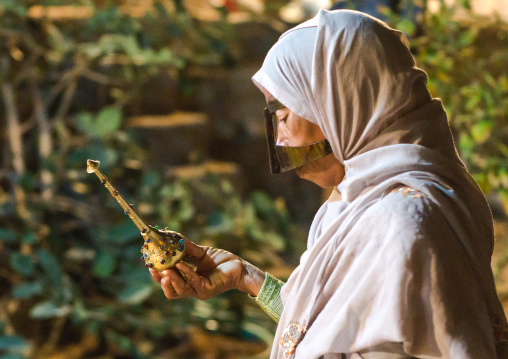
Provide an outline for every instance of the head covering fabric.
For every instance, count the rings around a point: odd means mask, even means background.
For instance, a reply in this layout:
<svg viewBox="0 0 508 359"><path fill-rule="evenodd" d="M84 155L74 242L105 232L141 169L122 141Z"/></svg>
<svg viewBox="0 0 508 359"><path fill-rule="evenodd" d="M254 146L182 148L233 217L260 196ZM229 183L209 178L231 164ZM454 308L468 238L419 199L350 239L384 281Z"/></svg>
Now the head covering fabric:
<svg viewBox="0 0 508 359"><path fill-rule="evenodd" d="M262 67L253 77L255 84L261 84L279 101L298 115L319 126L331 144L337 159L342 162L368 150L390 144L407 143L421 144L450 154L455 152L443 110L439 100L432 101L426 86L427 75L416 67L404 35L372 17L355 11L322 11L316 17L285 33L267 55ZM416 117L414 111L420 109L421 115ZM443 127L430 131L436 124Z"/></svg>
<svg viewBox="0 0 508 359"><path fill-rule="evenodd" d="M505 334L506 320L497 296L490 266L493 244L492 217L485 198L457 155L441 101L431 98L426 86L427 75L415 66L404 36L373 17L354 11L322 11L316 17L283 34L267 55L262 67L253 77L254 84L265 88L277 99L298 115L318 125L331 145L335 156L345 167L345 177L332 196L317 212L310 231L307 251L281 291L284 308L277 330L271 358L340 358L343 353L357 353L364 358L395 358L412 356L420 358L507 358ZM304 329L294 352L286 352L278 341L288 337L288 328L295 328L294 322ZM413 192L392 191L402 186Z"/></svg>

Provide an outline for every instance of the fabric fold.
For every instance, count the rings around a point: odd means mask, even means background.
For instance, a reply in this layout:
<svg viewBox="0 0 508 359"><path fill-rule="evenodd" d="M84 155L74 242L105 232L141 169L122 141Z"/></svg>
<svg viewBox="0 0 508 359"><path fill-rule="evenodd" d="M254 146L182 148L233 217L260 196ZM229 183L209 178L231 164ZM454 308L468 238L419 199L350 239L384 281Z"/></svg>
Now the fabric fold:
<svg viewBox="0 0 508 359"><path fill-rule="evenodd" d="M322 11L315 18L283 34L267 55L262 67L253 77L254 84L263 87L296 114L318 125L331 145L335 157L345 168L345 178L337 188L341 199L326 202L316 214L309 234L307 251L281 291L284 307L270 358L323 359L341 358L343 354L360 353L365 358L376 351L376 358L393 358L390 353L378 355L380 351L396 348L395 352L421 358L466 358L477 359L508 358L499 348L506 346L506 319L496 293L490 263L493 246L493 227L491 213L485 198L457 155L445 111L439 99L432 99L426 87L427 79L425 72L416 67L403 34L372 17L355 11ZM296 339L290 340L291 329ZM279 339L288 346L279 346Z"/></svg>

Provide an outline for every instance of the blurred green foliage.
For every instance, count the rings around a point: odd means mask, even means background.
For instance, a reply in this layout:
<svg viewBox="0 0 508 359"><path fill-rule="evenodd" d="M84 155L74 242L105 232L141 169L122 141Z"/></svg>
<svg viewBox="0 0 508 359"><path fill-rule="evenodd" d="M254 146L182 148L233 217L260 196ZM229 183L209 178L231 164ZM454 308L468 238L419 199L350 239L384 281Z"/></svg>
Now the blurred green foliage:
<svg viewBox="0 0 508 359"><path fill-rule="evenodd" d="M447 113L457 149L468 170L487 196L498 219L495 223L497 245L493 266L499 296L504 302L508 297L505 274L508 263L506 220L508 210L508 22L496 16L485 17L475 14L469 0L462 0L451 3L444 0L437 1L438 8L432 12L427 9L428 1L422 0L400 0L397 13L385 7L378 8L391 26L401 31L409 38L411 49L418 67L426 71L428 75L428 87L433 97L440 97Z"/></svg>
<svg viewBox="0 0 508 359"><path fill-rule="evenodd" d="M227 21L205 22L192 17L179 1L156 3L151 11L140 17L128 16L116 4L96 8L89 0L80 4L93 11L84 19L55 19L31 15L33 1L0 0L0 80L5 139L1 154L0 197L0 351L0 358L46 357L58 352L65 357L152 358L185 342L189 327L205 328L207 322L212 331L245 338L256 324L261 331L274 326L244 294L230 292L204 302L187 299L168 302L140 260L141 239L138 230L96 178L86 173L86 159L101 160L101 169L148 222L181 232L199 243L228 249L265 268L284 264L279 255L286 247L285 237L292 237L285 203L260 192L243 199L227 179L212 173L194 178L181 178L148 168L149 154L142 148L135 132L124 125L127 107L138 95L147 81L162 73L179 80L182 70L190 66L204 67L228 63L231 28ZM81 348L82 352L65 353L67 346ZM66 3L53 1L41 5L61 5ZM106 95L98 99L100 89L105 89ZM181 351L175 357L186 357Z"/></svg>
<svg viewBox="0 0 508 359"><path fill-rule="evenodd" d="M144 83L163 73L181 81L182 71L191 66L205 67L231 63L230 43L234 30L226 18L227 10L219 9L224 18L209 23L192 17L180 1L156 2L151 11L140 17L128 16L114 2L100 7L86 0L79 4L93 10L86 19L62 20L30 16L33 0L0 0L0 61L1 129L5 132L0 161L0 343L0 359L39 357L74 346L83 349L67 357L152 358L166 352L165 357L185 357L165 351L185 343L191 326L246 337L256 328L274 328L274 324L240 293L230 292L204 302L189 299L167 302L139 260L141 240L137 230L97 179L84 171L87 158L101 160L101 169L148 222L181 232L201 244L225 248L264 268L283 266L282 252L290 250L295 236L284 202L258 191L243 199L226 178L211 174L194 178L181 178L151 169L147 151L141 146L136 134L124 126L129 106L144 90ZM461 156L486 193L497 194L508 210L507 117L508 109L508 28L501 20L482 19L471 13L467 0L450 7L443 3L438 13L421 12L417 22L386 11L390 23L409 36L418 66L428 72L431 93L443 99ZM76 5L75 1L39 1L36 5ZM282 4L278 1L265 9L272 18ZM189 86L181 86L180 91L189 91Z"/></svg>
<svg viewBox="0 0 508 359"><path fill-rule="evenodd" d="M408 18L414 16L415 4L425 9L426 1L404 1L400 4L402 16L384 9L390 24L405 33L409 38L417 65L426 71L429 79L428 86L433 96L441 98L447 111L449 120L458 150L468 169L485 193L497 196L504 208L504 213L508 212L508 111L508 24L497 17L482 17L473 12L469 0L456 1L452 6L443 0L439 1L440 7L436 12L423 12L418 15L416 24Z"/></svg>

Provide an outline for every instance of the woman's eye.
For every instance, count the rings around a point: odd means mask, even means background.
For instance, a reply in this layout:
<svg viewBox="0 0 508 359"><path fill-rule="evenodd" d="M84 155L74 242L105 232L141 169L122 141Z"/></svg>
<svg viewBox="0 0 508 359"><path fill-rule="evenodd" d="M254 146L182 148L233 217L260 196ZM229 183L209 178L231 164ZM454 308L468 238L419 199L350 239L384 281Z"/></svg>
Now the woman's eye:
<svg viewBox="0 0 508 359"><path fill-rule="evenodd" d="M277 120L279 123L283 122L287 122L286 121L288 117L288 111L285 109L281 109L283 110L278 110L276 113Z"/></svg>

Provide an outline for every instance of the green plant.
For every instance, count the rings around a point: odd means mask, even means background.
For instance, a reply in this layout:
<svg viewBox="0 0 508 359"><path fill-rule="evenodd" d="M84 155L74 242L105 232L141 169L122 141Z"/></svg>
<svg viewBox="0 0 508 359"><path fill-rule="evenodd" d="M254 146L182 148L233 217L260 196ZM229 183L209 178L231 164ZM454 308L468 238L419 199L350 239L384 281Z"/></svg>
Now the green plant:
<svg viewBox="0 0 508 359"><path fill-rule="evenodd" d="M502 206L502 214L496 213L501 218L508 213L508 84L507 70L508 58L508 23L496 17L487 18L476 15L472 10L468 0L462 0L450 6L441 0L438 12L425 12L419 20L419 30L421 34L416 33L418 27L410 24L408 20L386 11L390 24L409 35L417 65L428 73L428 87L433 96L440 97L445 107L459 153L469 171L485 193L491 199L498 199ZM495 224L497 243L493 266L500 297L505 300L506 292L503 276L507 263L505 223L498 220Z"/></svg>
<svg viewBox="0 0 508 359"><path fill-rule="evenodd" d="M179 1L158 3L143 17L126 16L116 5L98 9L84 0L82 5L92 10L89 19L72 21L31 16L32 2L0 0L1 23L0 28L0 79L6 140L1 152L0 191L0 308L0 348L10 358L43 357L57 351L71 357L98 356L144 358L153 356L184 341L189 325L204 327L209 320L220 319L217 330L242 335L247 300L234 293L228 293L203 303L188 299L168 303L139 260L141 240L138 231L99 182L85 172L86 159L101 160L101 168L149 222L180 231L197 242L228 248L257 263L269 266L281 263L278 253L286 246L282 236L291 233L284 202L272 200L260 192L244 200L225 178L211 174L205 177L181 178L148 169L149 154L140 146L136 133L125 126L124 118L146 82L163 73L178 81L186 67L223 64L228 61L230 28L225 20L207 24L192 17Z"/></svg>
<svg viewBox="0 0 508 359"><path fill-rule="evenodd" d="M426 12L420 15L418 27L401 16L385 11L389 18L389 23L409 35L417 65L426 71L429 79L428 86L433 96L440 97L447 111L449 120L459 152L468 169L486 194L495 194L502 200L505 210L508 211L508 165L506 159L508 155L508 129L507 125L508 101L508 78L506 74L506 65L508 61L508 24L498 18L487 18L474 14L468 0L456 2L453 6L441 0L438 12ZM413 6L412 2L403 2L402 6Z"/></svg>

